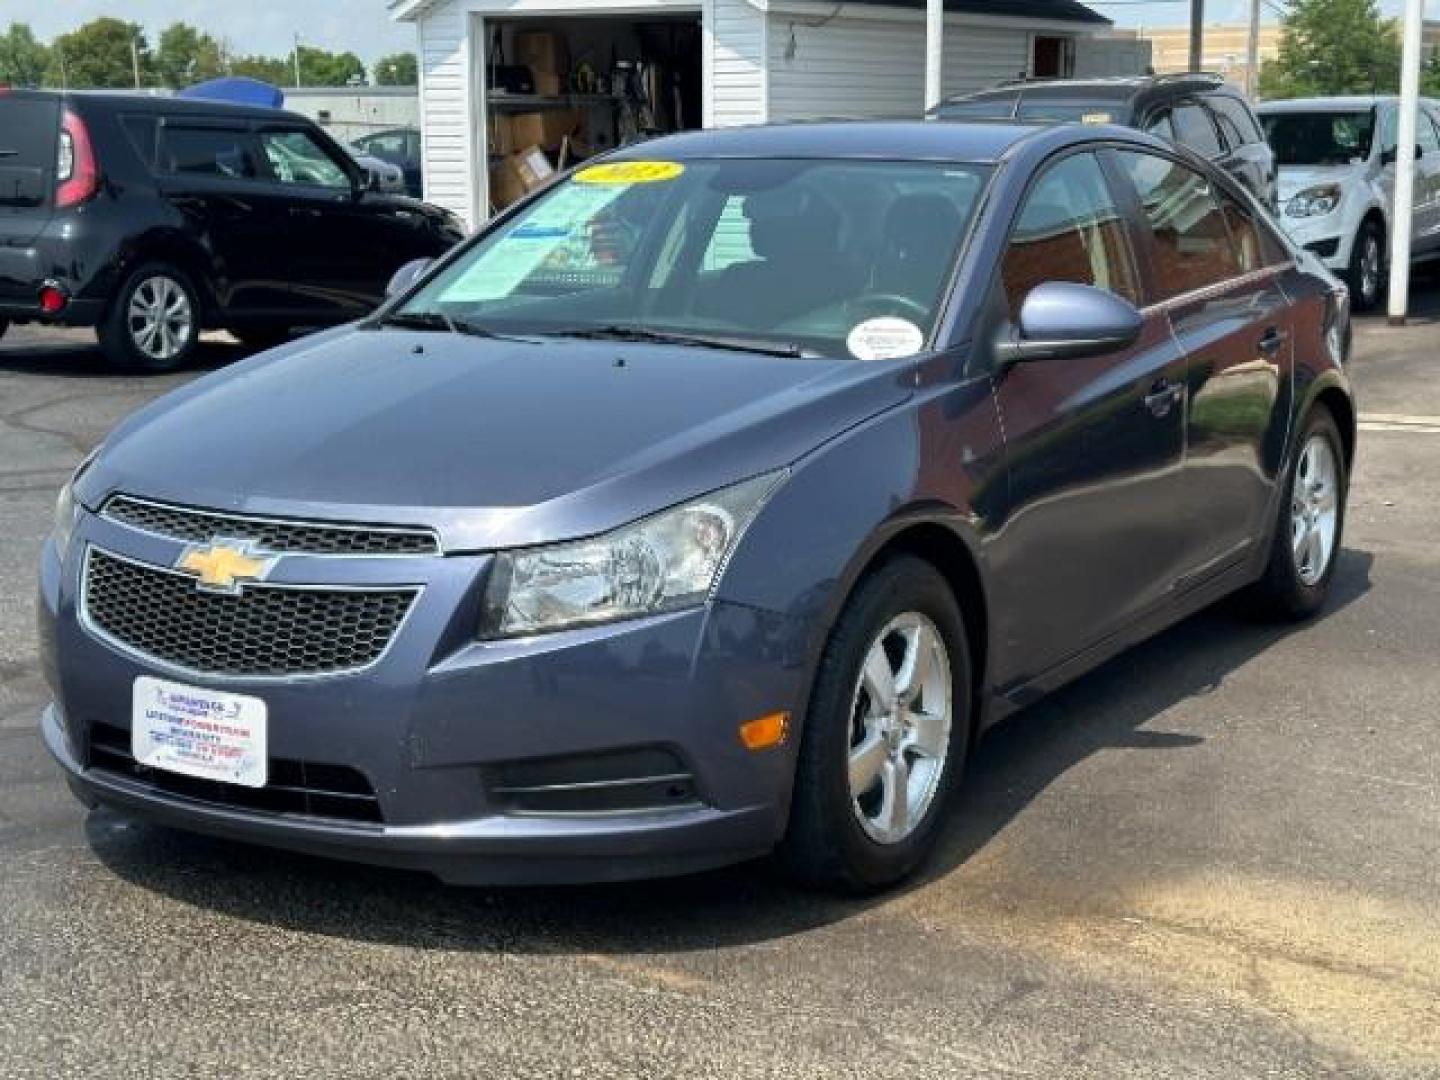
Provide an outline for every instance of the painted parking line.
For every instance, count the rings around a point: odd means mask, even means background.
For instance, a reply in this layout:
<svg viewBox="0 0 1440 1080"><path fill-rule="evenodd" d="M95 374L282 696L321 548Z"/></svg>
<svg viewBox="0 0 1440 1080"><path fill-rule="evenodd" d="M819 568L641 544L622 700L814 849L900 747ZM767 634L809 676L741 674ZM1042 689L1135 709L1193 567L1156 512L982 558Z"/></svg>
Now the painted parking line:
<svg viewBox="0 0 1440 1080"><path fill-rule="evenodd" d="M1427 416L1404 414L1366 413L1359 417L1358 426L1361 431L1399 431L1428 434L1440 434L1440 416Z"/></svg>

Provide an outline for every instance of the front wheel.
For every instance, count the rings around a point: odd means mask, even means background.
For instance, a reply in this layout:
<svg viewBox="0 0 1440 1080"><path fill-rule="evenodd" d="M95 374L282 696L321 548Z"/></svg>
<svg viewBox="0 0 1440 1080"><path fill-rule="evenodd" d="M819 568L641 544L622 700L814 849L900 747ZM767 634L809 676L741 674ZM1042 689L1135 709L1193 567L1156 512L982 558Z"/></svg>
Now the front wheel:
<svg viewBox="0 0 1440 1080"><path fill-rule="evenodd" d="M1384 263L1384 238L1379 224L1372 218L1363 223L1353 246L1349 265L1345 277L1352 296L1352 307L1358 311L1370 311L1378 304Z"/></svg>
<svg viewBox="0 0 1440 1080"><path fill-rule="evenodd" d="M200 309L196 292L187 276L176 268L162 263L148 263L138 268L126 278L98 329L100 345L108 360L119 368L152 371L170 371L180 368L190 360L197 348L200 329Z"/></svg>
<svg viewBox="0 0 1440 1080"><path fill-rule="evenodd" d="M853 892L881 889L909 875L932 849L948 797L958 785L970 737L970 663L963 619L947 582L928 562L904 555L887 563L863 580L841 614L823 654L802 735L790 821L778 854L787 870L802 883Z"/></svg>
<svg viewBox="0 0 1440 1080"><path fill-rule="evenodd" d="M1348 488L1347 465L1340 433L1329 410L1316 408L1307 419L1286 477L1287 500L1279 513L1265 573L1249 592L1250 607L1262 616L1285 620L1308 618L1323 606L1332 582L1342 538Z"/></svg>

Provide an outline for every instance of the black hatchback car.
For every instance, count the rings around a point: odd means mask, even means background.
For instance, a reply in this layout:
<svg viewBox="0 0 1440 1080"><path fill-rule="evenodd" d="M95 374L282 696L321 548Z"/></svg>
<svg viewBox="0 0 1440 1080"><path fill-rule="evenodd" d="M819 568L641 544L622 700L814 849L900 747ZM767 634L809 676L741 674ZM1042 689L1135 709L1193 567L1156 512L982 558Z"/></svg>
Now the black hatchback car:
<svg viewBox="0 0 1440 1080"><path fill-rule="evenodd" d="M272 109L122 94L3 91L0 95L0 334L13 322L35 321L96 328L104 353L120 366L169 370L187 361L203 328L226 328L250 345L272 344L296 328L340 323L364 315L379 303L393 271L409 260L438 256L464 236L460 221L444 209L370 189L362 169L323 131L309 119Z"/></svg>
<svg viewBox="0 0 1440 1080"><path fill-rule="evenodd" d="M1244 96L1218 76L1202 72L1173 75L1092 79L1026 80L952 98L928 113L931 118L947 120L1012 119L1059 122L1114 123L1155 134L1183 145L1228 171L1273 213L1277 206L1277 165L1256 116Z"/></svg>

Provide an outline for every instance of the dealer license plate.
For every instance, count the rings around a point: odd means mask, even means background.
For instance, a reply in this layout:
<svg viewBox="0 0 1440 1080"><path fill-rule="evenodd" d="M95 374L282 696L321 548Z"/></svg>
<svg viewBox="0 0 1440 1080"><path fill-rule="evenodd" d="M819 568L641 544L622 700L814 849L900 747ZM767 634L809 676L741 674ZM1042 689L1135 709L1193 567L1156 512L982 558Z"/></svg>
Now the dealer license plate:
<svg viewBox="0 0 1440 1080"><path fill-rule="evenodd" d="M267 783L267 707L262 698L216 691L149 677L137 677L133 683L131 744L133 758L140 764L193 777L257 788Z"/></svg>

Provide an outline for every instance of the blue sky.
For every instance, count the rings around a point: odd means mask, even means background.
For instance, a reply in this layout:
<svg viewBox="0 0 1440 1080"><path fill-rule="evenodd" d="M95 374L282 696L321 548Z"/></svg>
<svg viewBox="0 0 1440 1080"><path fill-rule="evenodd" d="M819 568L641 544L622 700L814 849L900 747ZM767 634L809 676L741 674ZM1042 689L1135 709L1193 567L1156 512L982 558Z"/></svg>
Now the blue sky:
<svg viewBox="0 0 1440 1080"><path fill-rule="evenodd" d="M101 15L116 15L142 24L153 41L168 23L181 19L226 39L237 52L278 54L290 50L292 35L299 30L304 41L334 50L353 50L368 63L387 53L414 47L414 27L392 23L385 14L384 0L188 0L81 0L32 4L17 0L0 0L0 27L15 19L29 22L39 37L47 39ZM1188 1L1107 4L1096 1L1095 8L1122 25L1180 25L1188 19ZM1249 0L1207 0L1207 22L1239 21L1247 17ZM1382 0L1382 8L1397 14L1404 0ZM1430 14L1440 13L1440 0L1430 0ZM1270 15L1281 0L1269 0L1266 10Z"/></svg>

